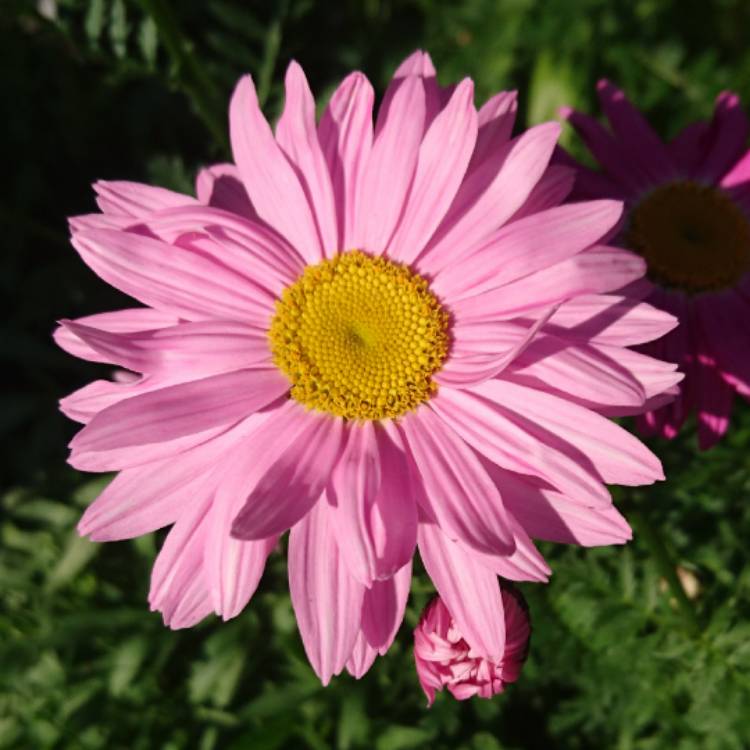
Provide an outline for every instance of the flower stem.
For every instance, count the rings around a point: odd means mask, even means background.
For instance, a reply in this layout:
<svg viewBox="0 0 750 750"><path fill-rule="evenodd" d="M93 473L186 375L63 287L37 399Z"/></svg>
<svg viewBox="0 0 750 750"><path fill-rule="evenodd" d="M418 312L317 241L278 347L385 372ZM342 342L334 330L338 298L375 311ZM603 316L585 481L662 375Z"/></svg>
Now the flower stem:
<svg viewBox="0 0 750 750"><path fill-rule="evenodd" d="M203 67L195 56L192 45L182 33L168 0L137 0L156 25L158 33L174 63L181 86L190 98L198 114L224 153L228 151L228 144L225 123L218 117L214 99L212 95L215 91L215 87Z"/></svg>
<svg viewBox="0 0 750 750"><path fill-rule="evenodd" d="M638 510L632 510L629 515L638 535L648 547L652 557L661 575L666 581L677 604L686 628L692 635L697 636L701 633L701 627L694 606L686 594L676 572L676 565L669 552L662 538L654 526L649 522L644 513Z"/></svg>

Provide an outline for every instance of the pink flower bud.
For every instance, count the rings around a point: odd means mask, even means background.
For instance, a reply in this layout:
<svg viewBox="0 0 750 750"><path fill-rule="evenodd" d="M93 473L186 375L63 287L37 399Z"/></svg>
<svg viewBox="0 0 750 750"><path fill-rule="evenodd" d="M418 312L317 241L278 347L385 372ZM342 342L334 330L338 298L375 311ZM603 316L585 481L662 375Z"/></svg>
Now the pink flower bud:
<svg viewBox="0 0 750 750"><path fill-rule="evenodd" d="M414 632L414 651L417 673L422 687L428 699L428 705L432 705L436 692L446 687L457 700L464 700L476 695L486 699L503 691L506 683L517 681L527 655L531 629L527 604L518 590L503 582L502 587L503 612L498 612L498 616L505 618L506 637L504 654L496 659L487 658L474 651L463 637L443 601L437 595L426 607Z"/></svg>

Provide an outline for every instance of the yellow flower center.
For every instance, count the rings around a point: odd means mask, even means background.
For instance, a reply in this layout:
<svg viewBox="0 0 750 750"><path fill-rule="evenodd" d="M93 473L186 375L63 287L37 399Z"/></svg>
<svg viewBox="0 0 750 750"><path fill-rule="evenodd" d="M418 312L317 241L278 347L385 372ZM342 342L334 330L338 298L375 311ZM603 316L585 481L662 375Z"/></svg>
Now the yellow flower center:
<svg viewBox="0 0 750 750"><path fill-rule="evenodd" d="M430 398L438 388L431 377L442 365L448 350L448 315L428 287L427 282L404 266L354 250L306 268L297 280L285 289L277 303L269 335L274 362L292 382L291 396L303 405L349 419L372 420L398 417Z"/></svg>
<svg viewBox="0 0 750 750"><path fill-rule="evenodd" d="M626 244L644 257L648 265L648 275L655 282L693 292L698 292L732 286L750 267L750 224L740 208L722 190L687 181L661 186L648 195L632 212L630 224L625 234Z"/></svg>

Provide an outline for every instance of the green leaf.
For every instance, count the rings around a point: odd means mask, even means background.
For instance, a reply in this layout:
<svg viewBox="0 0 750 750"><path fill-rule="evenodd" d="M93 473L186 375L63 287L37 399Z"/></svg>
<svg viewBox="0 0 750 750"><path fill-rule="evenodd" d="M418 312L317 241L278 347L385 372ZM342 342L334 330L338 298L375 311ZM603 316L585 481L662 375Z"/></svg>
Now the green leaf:
<svg viewBox="0 0 750 750"><path fill-rule="evenodd" d="M101 545L92 542L79 536L74 530L69 536L64 552L58 563L47 577L46 588L47 592L53 592L70 583L86 566L101 549Z"/></svg>

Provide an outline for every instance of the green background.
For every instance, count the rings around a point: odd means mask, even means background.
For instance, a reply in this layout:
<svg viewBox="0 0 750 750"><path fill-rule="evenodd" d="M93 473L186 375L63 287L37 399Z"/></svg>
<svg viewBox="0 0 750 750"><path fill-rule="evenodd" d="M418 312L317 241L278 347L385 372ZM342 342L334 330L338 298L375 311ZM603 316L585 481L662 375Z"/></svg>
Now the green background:
<svg viewBox="0 0 750 750"><path fill-rule="evenodd" d="M65 445L76 428L57 413L56 399L105 372L55 350L49 336L56 319L116 308L126 301L84 267L68 243L64 217L95 210L89 183L96 179L133 179L190 191L197 168L226 158L226 108L232 85L242 72L254 73L268 117L278 115L284 67L292 57L302 63L321 102L352 67L366 71L380 93L399 60L418 46L430 50L444 84L469 74L477 83L478 102L501 88L520 88L520 126L548 119L565 102L595 112L594 84L603 74L619 82L666 136L695 118L709 116L716 93L728 87L750 98L750 5L744 0L579 0L294 2L74 0L33 4L4 1L0 12L0 89L2 100L1 299L8 306L0 321L5 386L0 393L1 475L0 524L0 748L336 748L497 750L501 748L709 749L750 747L750 572L747 564L750 413L745 403L736 405L730 437L708 454L697 454L692 426L678 443L653 445L664 461L670 482L643 491L615 494L619 505L642 533L626 548L587 550L542 545L555 572L549 586L523 585L535 623L531 654L521 681L491 701L458 702L443 694L428 711L413 669L410 632L432 589L423 573L416 578L405 623L391 651L359 683L344 674L323 690L306 662L286 591L285 561L275 555L252 603L240 617L224 625L210 617L192 631L170 632L146 605L149 570L162 534L102 546L76 538L73 525L107 479L79 474L65 466ZM652 529L672 562L698 583L692 607L697 626L670 595L648 538Z"/></svg>

